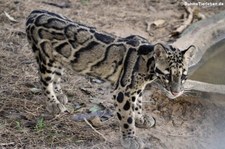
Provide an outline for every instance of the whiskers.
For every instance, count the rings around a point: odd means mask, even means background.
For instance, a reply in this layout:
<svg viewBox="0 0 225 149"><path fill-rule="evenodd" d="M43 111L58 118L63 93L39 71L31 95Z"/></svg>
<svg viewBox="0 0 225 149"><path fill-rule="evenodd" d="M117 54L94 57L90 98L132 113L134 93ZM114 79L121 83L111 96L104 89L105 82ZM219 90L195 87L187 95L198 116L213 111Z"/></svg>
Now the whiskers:
<svg viewBox="0 0 225 149"><path fill-rule="evenodd" d="M192 91L191 89L186 90L188 89L186 89L185 88L184 93L188 93Z"/></svg>
<svg viewBox="0 0 225 149"><path fill-rule="evenodd" d="M190 96L190 93L193 91L190 89L185 89L183 92L183 96Z"/></svg>
<svg viewBox="0 0 225 149"><path fill-rule="evenodd" d="M162 93L168 97L168 98L173 99L174 99L180 96L189 97L187 96L192 96L193 91L192 88L184 88L184 89L179 95L175 96L171 93L171 91L166 88L169 88L169 86L166 86L163 82L162 80L156 80L158 81L154 81L154 85L159 89L161 90L161 94ZM181 88L183 88L182 86Z"/></svg>

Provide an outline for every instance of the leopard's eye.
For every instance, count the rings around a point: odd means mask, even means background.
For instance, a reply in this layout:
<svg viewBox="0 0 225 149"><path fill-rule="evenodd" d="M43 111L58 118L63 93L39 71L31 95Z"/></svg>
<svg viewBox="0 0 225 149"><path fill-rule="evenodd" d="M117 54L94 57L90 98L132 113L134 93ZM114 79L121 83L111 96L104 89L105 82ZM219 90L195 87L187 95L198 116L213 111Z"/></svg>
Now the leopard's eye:
<svg viewBox="0 0 225 149"><path fill-rule="evenodd" d="M170 74L167 74L163 77L165 78L165 82L167 83L171 82L169 81L170 79Z"/></svg>
<svg viewBox="0 0 225 149"><path fill-rule="evenodd" d="M168 83L169 83L169 80L165 79L165 82Z"/></svg>
<svg viewBox="0 0 225 149"><path fill-rule="evenodd" d="M187 75L183 74L182 73L181 80L186 80L187 79Z"/></svg>
<svg viewBox="0 0 225 149"><path fill-rule="evenodd" d="M182 81L181 82L182 84L186 82L185 81L187 80L187 75L183 74L182 73L181 79Z"/></svg>

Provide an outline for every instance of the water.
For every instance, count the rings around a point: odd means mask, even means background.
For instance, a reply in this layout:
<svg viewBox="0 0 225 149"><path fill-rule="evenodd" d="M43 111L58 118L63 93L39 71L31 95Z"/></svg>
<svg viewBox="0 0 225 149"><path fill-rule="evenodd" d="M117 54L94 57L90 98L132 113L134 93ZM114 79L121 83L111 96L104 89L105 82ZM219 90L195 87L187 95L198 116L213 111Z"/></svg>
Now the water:
<svg viewBox="0 0 225 149"><path fill-rule="evenodd" d="M205 82L215 84L225 84L225 40L219 42L210 48L204 55L202 59L198 65L195 69L194 73L190 76L190 79Z"/></svg>
<svg viewBox="0 0 225 149"><path fill-rule="evenodd" d="M190 69L191 74L190 79L203 82L215 84L225 85L225 40L222 40L214 45L206 51L201 60L194 68ZM214 124L208 127L212 130L211 134L209 131L208 134L210 139L206 141L205 142L207 147L205 148L216 149L224 149L225 147L225 116L224 118L225 112L225 91L224 94L219 94L208 92L202 92L196 91L200 94L199 99L204 103L208 105L207 108L210 112L207 116L209 119L208 123L210 123Z"/></svg>

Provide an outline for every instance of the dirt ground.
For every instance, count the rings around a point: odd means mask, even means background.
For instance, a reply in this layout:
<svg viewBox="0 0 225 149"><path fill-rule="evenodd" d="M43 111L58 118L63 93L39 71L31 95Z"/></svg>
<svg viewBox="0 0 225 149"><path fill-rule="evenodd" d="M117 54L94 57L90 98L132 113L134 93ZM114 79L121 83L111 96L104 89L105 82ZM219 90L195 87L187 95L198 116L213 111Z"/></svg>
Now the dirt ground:
<svg viewBox="0 0 225 149"><path fill-rule="evenodd" d="M187 15L186 11L182 5L180 0L140 0L136 1L130 0L63 0L65 1L55 0L50 1L44 0L0 0L0 148L80 148L107 149L112 148L117 149L121 148L119 141L119 128L116 120L113 116L113 103L110 99L110 91L111 87L107 84L93 78L77 76L68 70L63 80L63 88L69 98L69 108L74 112L71 114L65 114L55 117L50 116L45 109L45 96L41 93L36 62L32 52L28 45L25 32L25 21L30 12L35 9L43 9L62 14L74 20L113 34L124 37L133 34L142 36L152 42L162 41L165 42L175 39L170 35L175 29L181 26ZM216 104L210 101L212 95L192 92L177 99L172 101L163 96L156 88L153 93L146 91L145 96L145 111L155 117L156 121L155 127L149 130L138 129L138 134L142 139L145 144L146 148L161 149L191 149L213 148L210 143L210 140L216 139L214 133L220 129L215 129L219 124L225 126L223 122L219 122L220 117L224 117L225 111L222 107L225 103L220 104ZM225 2L224 6L210 7L196 7L196 11L202 13L206 18L225 9ZM158 26L150 25L156 21L160 22ZM82 121L83 116L89 121Z"/></svg>

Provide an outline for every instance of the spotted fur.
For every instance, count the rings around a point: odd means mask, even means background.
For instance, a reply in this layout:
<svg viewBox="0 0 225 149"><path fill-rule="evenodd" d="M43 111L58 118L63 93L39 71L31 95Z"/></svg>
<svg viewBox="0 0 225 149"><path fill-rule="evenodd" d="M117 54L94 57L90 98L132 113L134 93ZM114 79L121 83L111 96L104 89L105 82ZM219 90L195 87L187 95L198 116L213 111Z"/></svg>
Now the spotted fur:
<svg viewBox="0 0 225 149"><path fill-rule="evenodd" d="M193 54L194 45L181 52L180 50L168 45L164 45L159 43L155 45L150 44L147 40L139 36L132 35L125 38L118 37L104 32L99 31L94 28L78 23L60 15L42 10L35 10L28 16L26 24L26 31L28 40L32 48L38 63L40 71L40 76L46 96L48 97L48 104L47 109L54 114L61 112L66 111L65 104L67 103L67 99L60 86L60 81L64 67L69 67L79 74L84 75L89 75L110 81L115 88L113 98L115 100L116 114L118 118L121 132L121 142L124 148L141 148L140 141L135 135L135 126L141 126L148 125L147 116L142 114L142 97L145 86L155 80L159 80L168 97L175 98L181 95L183 91L183 84L187 78L188 63Z"/></svg>

